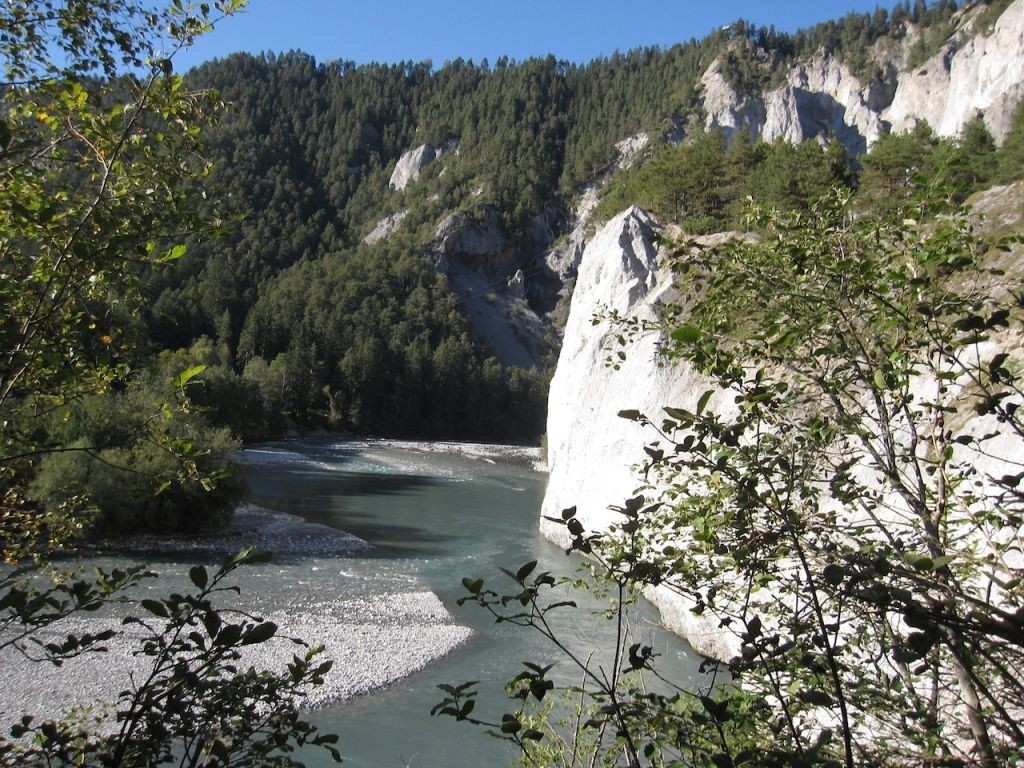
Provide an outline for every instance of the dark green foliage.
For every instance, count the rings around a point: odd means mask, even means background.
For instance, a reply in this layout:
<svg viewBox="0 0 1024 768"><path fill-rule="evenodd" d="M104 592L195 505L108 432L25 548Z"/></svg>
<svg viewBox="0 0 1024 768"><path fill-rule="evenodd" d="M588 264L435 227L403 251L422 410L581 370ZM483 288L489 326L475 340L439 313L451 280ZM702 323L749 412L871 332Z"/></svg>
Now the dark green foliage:
<svg viewBox="0 0 1024 768"><path fill-rule="evenodd" d="M726 139L721 131L698 135L694 140L666 150L635 171L626 175L616 183L602 201L597 214L608 218L631 204L637 204L681 225L688 231L699 233L718 231L728 226L730 205L739 197L739 185L730 182L740 177L728 156Z"/></svg>
<svg viewBox="0 0 1024 768"><path fill-rule="evenodd" d="M834 184L847 184L849 179L845 150L836 142L825 151L813 140L795 146L781 140L772 144L752 143L746 130L740 130L729 147L723 133L718 131L700 135L690 142L665 150L650 161L616 181L597 209L598 216L610 216L634 202L677 224L691 234L703 234L738 227L740 210L746 197L750 196L764 204L789 209L804 207Z"/></svg>
<svg viewBox="0 0 1024 768"><path fill-rule="evenodd" d="M1007 149L997 150L991 135L980 118L976 118L965 126L960 138L955 141L936 136L928 124L922 120L910 133L883 135L862 160L863 169L859 177L861 191L872 205L884 208L902 205L913 199L961 203L973 192L986 186L996 179L998 170L1012 160L1007 159L1013 152L1011 140Z"/></svg>
<svg viewBox="0 0 1024 768"><path fill-rule="evenodd" d="M492 358L486 358L471 338L469 326L445 280L411 244L397 236L393 241L332 254L318 261L296 265L271 284L252 309L242 333L238 353L245 366L244 379L256 382L265 399L275 397L277 407L307 423L319 423L364 433L517 438L538 436L542 431L546 380L541 374L503 368Z"/></svg>
<svg viewBox="0 0 1024 768"><path fill-rule="evenodd" d="M871 56L872 46L885 37L900 39L906 34L906 23L912 23L918 28L922 47L918 55L930 56L946 41L953 30L949 22L957 7L955 0L939 0L931 5L903 0L888 11L880 6L872 13L851 13L837 20L830 20L792 34L780 33L773 27L755 27L748 22L740 21L729 26L729 36L746 44L735 46L723 60L723 74L740 93L747 93L756 88L778 85L787 68L797 60L808 58L823 49L843 60L863 83L882 75ZM753 54L755 49L761 52L762 60L758 61Z"/></svg>
<svg viewBox="0 0 1024 768"><path fill-rule="evenodd" d="M284 428L282 410L271 388L264 387L258 379L237 374L230 362L226 343L214 344L208 337L201 337L190 349L160 352L153 364L163 377L171 378L179 372L188 370L195 366L205 366L191 381L188 392L191 409L200 413L211 426L227 428L236 439L244 441L257 441L280 433Z"/></svg>
<svg viewBox="0 0 1024 768"><path fill-rule="evenodd" d="M833 184L842 183L846 174L845 153L840 146L838 155L834 146L824 153L816 141L806 141L796 146L784 141L777 141L764 149L764 158L750 173L745 185L746 194L763 205L773 206L783 210L792 210L806 207L815 199L821 197Z"/></svg>
<svg viewBox="0 0 1024 768"><path fill-rule="evenodd" d="M342 760L334 745L338 737L322 733L299 715L304 692L321 682L332 665L301 640L278 636L278 626L255 614L222 607L222 596L238 592L230 577L240 566L254 566L271 561L270 554L248 549L226 561L213 572L196 565L189 573L196 590L159 599L128 597L134 587L156 575L139 567L97 572L95 581L78 579L70 574L49 574L53 582L30 568L21 568L0 578L0 650L19 648L25 663L61 665L79 654L105 652L107 642L127 632L141 636L137 652L141 671L118 696L116 715L112 713L109 731L90 730L81 718L41 722L27 715L0 734L0 765L12 768L68 765L110 768L167 765L301 767L291 755L304 744L323 748L336 763ZM61 636L61 619L77 614L92 613L114 601L125 618L93 634ZM266 643L291 643L297 650L286 670L274 672L245 665L243 648ZM37 635L45 630L57 635L44 643Z"/></svg>
<svg viewBox="0 0 1024 768"><path fill-rule="evenodd" d="M227 429L212 427L189 401L181 401L175 409L164 406L177 398L171 380L186 368L177 366L182 356L166 358L123 392L84 397L49 415L44 426L47 443L61 448L42 455L28 491L33 497L54 510L73 504L92 511L92 528L101 533L154 532L193 532L215 529L228 520L241 495L241 486L226 467L226 455L238 445ZM204 387L193 379L189 391Z"/></svg>
<svg viewBox="0 0 1024 768"><path fill-rule="evenodd" d="M873 146L871 152L862 159L863 170L859 177L861 190L882 205L896 205L905 203L926 181L924 175L926 165L939 142L926 122L921 122L911 132L881 136Z"/></svg>

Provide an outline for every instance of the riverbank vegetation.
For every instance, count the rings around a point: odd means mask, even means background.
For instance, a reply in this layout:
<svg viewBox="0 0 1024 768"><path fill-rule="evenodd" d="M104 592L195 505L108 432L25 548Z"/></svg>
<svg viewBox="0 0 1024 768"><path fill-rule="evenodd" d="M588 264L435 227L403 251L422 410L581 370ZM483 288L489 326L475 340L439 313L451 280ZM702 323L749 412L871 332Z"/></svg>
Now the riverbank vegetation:
<svg viewBox="0 0 1024 768"><path fill-rule="evenodd" d="M143 269L181 256L180 238L205 228L185 187L207 169L199 154L198 133L219 109L215 94L189 89L173 71L173 55L243 4L237 0L190 6L177 1L162 9L130 0L66 3L45 1L0 6L0 255L0 558L15 565L0 569L0 654L19 662L62 666L83 653L102 653L116 637L133 645L138 670L106 709L64 713L60 720L37 719L18 701L0 729L0 766L299 765L290 756L300 744L320 745L339 761L332 736L320 734L297 711L305 689L320 682L330 666L314 647L277 636L277 626L254 613L225 607L233 571L269 561L269 554L243 551L212 571L197 564L189 573L193 589L164 598L138 598L139 588L155 575L141 566L97 570L90 576L54 566L51 557L95 520L115 534L143 528L193 530L217 521L238 495L222 469L230 438L208 426L186 395L201 366L167 371L133 350L132 318L142 304L137 282ZM293 661L280 671L257 670L242 663L245 648L273 641L295 643ZM116 606L114 615L91 631L71 632L62 619Z"/></svg>

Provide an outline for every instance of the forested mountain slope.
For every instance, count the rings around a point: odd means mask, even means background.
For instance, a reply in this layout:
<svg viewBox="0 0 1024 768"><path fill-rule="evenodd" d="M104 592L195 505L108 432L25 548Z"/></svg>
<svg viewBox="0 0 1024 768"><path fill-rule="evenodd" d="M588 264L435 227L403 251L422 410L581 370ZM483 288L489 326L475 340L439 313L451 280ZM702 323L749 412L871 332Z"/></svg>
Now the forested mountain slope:
<svg viewBox="0 0 1024 768"><path fill-rule="evenodd" d="M913 125L902 90L935 80L937 64L959 73L958 50L995 57L976 40L1000 39L1004 73L992 98L997 121L975 127L986 152L1009 131L1006 116L1022 86L1012 44L1024 5L1019 1L957 7L953 2L905 4L788 35L738 22L699 41L617 55L582 65L544 59L356 66L341 62L318 63L302 53L268 56L236 55L190 72L190 85L216 88L231 108L204 138L215 169L205 184L208 204L230 225L221 239L194 242L175 268L149 278L149 331L158 347L183 348L205 334L217 341L218 359L259 389L273 424L281 412L301 423L374 432L536 438L541 430L546 368L557 351L559 325L588 228L589 206L578 206L581 193L612 191L596 215L606 218L636 201L699 232L727 226L747 193L784 206L800 206L832 184L856 184L860 155L887 135L887 111L900 107L900 128ZM954 137L986 104L941 127ZM920 127L919 145L957 147Z"/></svg>

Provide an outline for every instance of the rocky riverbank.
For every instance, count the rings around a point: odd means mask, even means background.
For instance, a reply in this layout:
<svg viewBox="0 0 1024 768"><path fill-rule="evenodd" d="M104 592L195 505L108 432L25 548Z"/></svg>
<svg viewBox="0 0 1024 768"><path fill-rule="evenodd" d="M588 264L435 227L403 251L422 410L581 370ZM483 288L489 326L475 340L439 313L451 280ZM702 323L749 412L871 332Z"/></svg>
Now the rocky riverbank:
<svg viewBox="0 0 1024 768"><path fill-rule="evenodd" d="M262 551L271 551L277 556L302 556L357 555L371 549L367 542L346 532L327 526L308 522L294 515L272 511L250 504L243 504L237 508L230 523L220 531L208 534L171 536L137 535L96 540L89 548L95 551L109 551L126 554L163 556L195 554L228 557L249 546Z"/></svg>
<svg viewBox="0 0 1024 768"><path fill-rule="evenodd" d="M380 689L422 669L466 642L473 631L457 624L434 593L420 590L379 595L372 598L299 592L287 605L261 609L259 595L243 594L244 608L278 624L277 637L263 644L247 648L243 663L259 669L283 670L298 649L288 638L299 638L324 647L323 658L335 662L323 685L308 692L305 707L319 707ZM57 718L70 711L92 708L100 714L116 701L118 694L146 670L147 659L133 656L141 638L139 627L121 627L121 620L131 606L115 605L98 613L69 617L54 625L41 641L114 629L120 633L105 645L108 652L87 654L67 661L60 667L29 661L13 647L0 652L0 722L12 722L27 713L39 720ZM370 552L368 543L336 529L308 523L297 517L248 505L241 507L229 528L215 535L171 538L139 537L104 543L103 549L116 549L119 553L200 557L234 553L248 545L293 557L357 556ZM145 613L135 606L135 614Z"/></svg>

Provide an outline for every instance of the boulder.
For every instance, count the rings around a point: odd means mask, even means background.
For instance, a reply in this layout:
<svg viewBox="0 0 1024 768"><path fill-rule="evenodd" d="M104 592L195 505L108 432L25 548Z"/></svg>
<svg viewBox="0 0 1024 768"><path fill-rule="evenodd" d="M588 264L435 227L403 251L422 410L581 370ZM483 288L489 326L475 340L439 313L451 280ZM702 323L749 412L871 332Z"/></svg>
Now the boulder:
<svg viewBox="0 0 1024 768"><path fill-rule="evenodd" d="M514 299L524 300L526 297L526 285L525 276L522 269L517 269L513 276L509 278L506 284L506 295Z"/></svg>

